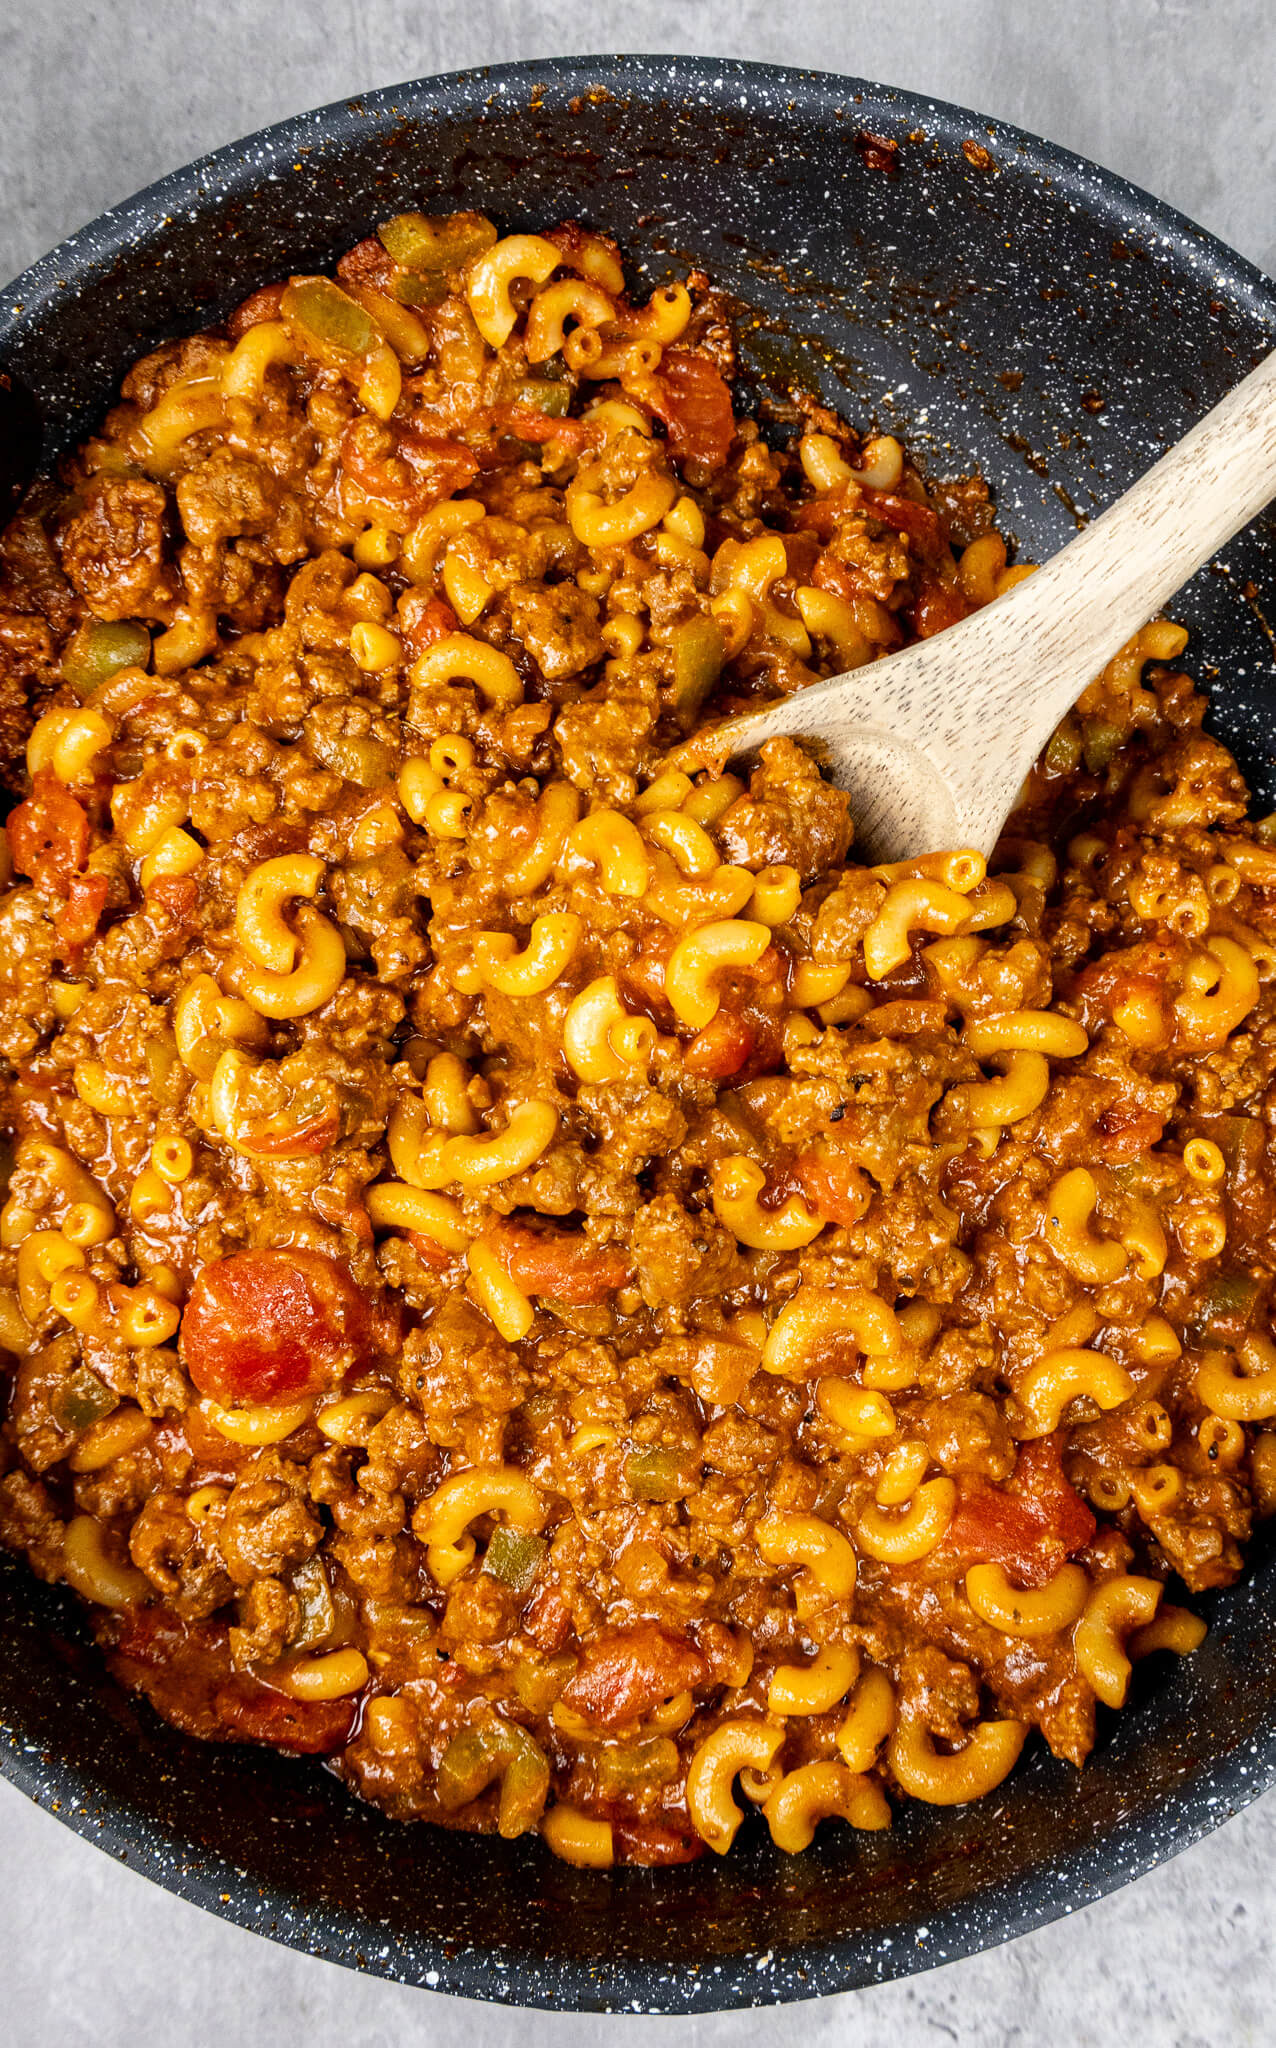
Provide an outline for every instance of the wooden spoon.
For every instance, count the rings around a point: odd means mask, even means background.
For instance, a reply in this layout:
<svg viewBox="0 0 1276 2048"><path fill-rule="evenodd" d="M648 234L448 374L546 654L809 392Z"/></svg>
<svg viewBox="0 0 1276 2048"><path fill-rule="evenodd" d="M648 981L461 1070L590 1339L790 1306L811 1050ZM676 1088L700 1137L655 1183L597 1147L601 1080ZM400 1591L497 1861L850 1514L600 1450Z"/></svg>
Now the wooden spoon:
<svg viewBox="0 0 1276 2048"><path fill-rule="evenodd" d="M764 710L731 720L698 739L697 749L721 761L750 753L780 734L806 740L832 781L851 793L857 852L872 861L906 860L934 850L970 847L989 854L1028 772L1055 726L1094 676L1200 566L1276 494L1276 357L1274 351L1139 481L1035 574L974 615L905 651L801 690Z"/></svg>

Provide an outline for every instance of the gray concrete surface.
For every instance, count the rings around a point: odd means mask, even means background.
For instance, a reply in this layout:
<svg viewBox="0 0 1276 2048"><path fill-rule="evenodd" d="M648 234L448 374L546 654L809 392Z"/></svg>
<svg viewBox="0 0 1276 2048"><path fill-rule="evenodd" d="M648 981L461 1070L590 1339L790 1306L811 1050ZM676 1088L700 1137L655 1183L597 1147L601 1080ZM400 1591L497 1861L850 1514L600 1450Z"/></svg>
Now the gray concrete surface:
<svg viewBox="0 0 1276 2048"><path fill-rule="evenodd" d="M1270 0L919 0L565 0L129 0L0 0L0 49L7 85L0 141L0 275L5 278L103 208L205 150L298 110L404 78L495 61L617 49L720 54L827 68L914 89L1012 120L1112 167L1174 203L1270 270L1276 269L1276 120L1276 13Z"/></svg>
<svg viewBox="0 0 1276 2048"><path fill-rule="evenodd" d="M1276 269L1276 10L1260 0L771 0L650 0L642 9L605 0L273 0L0 0L5 112L0 127L0 276L8 276L105 206L203 150L310 105L406 77L502 59L621 48L730 54L847 71L935 94L1023 124L1102 161L1169 199L1269 269ZM674 2022L517 2015L361 1980L218 1923L116 1866L0 1784L0 2043L17 2048L159 2048L173 2041L273 2048L386 2048L447 2041L449 2048L580 2048L600 2036L740 2048L745 2041L836 2048L947 2043L963 2048L1110 2048L1269 2048L1276 2039L1276 1795L1120 1895L999 1951L894 1986L776 2013Z"/></svg>

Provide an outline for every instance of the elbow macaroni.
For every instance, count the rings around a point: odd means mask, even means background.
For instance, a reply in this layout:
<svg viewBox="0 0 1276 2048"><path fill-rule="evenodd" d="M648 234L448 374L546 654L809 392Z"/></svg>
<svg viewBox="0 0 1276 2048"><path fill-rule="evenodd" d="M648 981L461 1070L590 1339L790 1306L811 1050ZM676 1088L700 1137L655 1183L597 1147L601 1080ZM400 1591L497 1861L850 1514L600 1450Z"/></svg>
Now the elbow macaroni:
<svg viewBox="0 0 1276 2048"><path fill-rule="evenodd" d="M892 1772L905 1792L926 1803L938 1805L958 1804L984 1796L1002 1782L1019 1758L1028 1731L1023 1724L1011 1719L982 1722L972 1731L965 1747L953 1754L938 1753L922 1723L915 1716L900 1721L890 1739L887 1751Z"/></svg>
<svg viewBox="0 0 1276 2048"><path fill-rule="evenodd" d="M575 224L503 236L479 215L390 219L328 278L268 287L218 331L161 352L86 451L54 536L80 600L45 659L0 858L9 967L0 998L13 1141L0 1218L0 1348L10 1369L0 1501L37 1567L109 1610L119 1643L169 1657L168 1613L213 1615L194 1676L172 1655L164 1693L195 1684L213 1732L232 1733L244 1710L343 1754L342 1772L385 1804L546 1844L585 1870L727 1848L753 1804L781 1853L802 1852L824 1818L885 1828L888 1793L953 1804L999 1786L1033 1726L1079 1754L1097 1702L1123 1703L1140 1656L1196 1648L1203 1624L1160 1597L1166 1560L1211 1585L1235 1572L1248 1519L1276 1513L1275 1213L1265 1084L1276 1014L1276 818L1241 823L1242 789L1173 663L1185 634L1163 619L1135 635L1060 725L991 864L971 846L872 864L865 826L789 741L733 760L717 721L893 651L1000 595L1023 575L994 531L954 552L947 511L889 433L861 438L820 410L786 457L735 416L721 318L698 277L631 300L615 245Z"/></svg>
<svg viewBox="0 0 1276 2048"><path fill-rule="evenodd" d="M742 1717L722 1723L700 1745L689 1762L686 1777L687 1807L697 1833L716 1854L725 1855L729 1851L745 1815L731 1794L734 1780L741 1771L768 1773L784 1741L783 1730L762 1721Z"/></svg>

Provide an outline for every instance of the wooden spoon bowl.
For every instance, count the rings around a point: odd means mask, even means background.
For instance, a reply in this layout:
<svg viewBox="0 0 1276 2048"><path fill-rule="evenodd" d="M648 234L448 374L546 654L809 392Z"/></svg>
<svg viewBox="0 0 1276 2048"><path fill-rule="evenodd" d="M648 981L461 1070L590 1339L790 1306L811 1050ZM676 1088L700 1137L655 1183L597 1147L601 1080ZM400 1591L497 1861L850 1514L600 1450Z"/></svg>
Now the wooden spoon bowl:
<svg viewBox="0 0 1276 2048"><path fill-rule="evenodd" d="M1187 579L1276 495L1276 357L1273 351L1163 458L1044 567L985 608L929 640L720 726L694 743L707 757L726 760L751 753L780 734L807 740L830 778L851 794L858 850L872 861L908 860L938 849L969 846L989 855L1035 759L1056 725L1095 675Z"/></svg>

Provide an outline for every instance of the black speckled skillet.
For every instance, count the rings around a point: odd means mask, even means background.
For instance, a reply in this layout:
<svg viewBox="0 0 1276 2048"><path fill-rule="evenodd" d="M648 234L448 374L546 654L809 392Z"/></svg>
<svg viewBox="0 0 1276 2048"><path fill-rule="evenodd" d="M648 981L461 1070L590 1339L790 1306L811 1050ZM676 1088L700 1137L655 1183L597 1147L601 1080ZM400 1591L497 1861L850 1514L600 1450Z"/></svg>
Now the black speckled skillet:
<svg viewBox="0 0 1276 2048"><path fill-rule="evenodd" d="M71 238L0 296L0 455L11 474L53 457L90 428L139 351L218 316L261 283L329 261L392 210L480 206L511 228L575 217L610 228L651 278L700 262L754 310L741 328L746 364L760 391L815 384L847 414L903 430L938 475L979 466L1026 555L1042 558L1111 498L1276 343L1276 287L1203 231L1118 178L1024 134L954 108L849 79L702 59L551 60L418 82L293 120L181 170ZM1142 1667L1130 1709L1106 1722L1084 1774L1036 1749L997 1795L965 1809L909 1808L884 1837L826 1827L806 1857L783 1859L757 1831L730 1856L667 1872L575 1873L528 1841L510 1845L395 1825L353 1802L321 1769L247 1749L213 1749L178 1737L107 1681L69 1603L10 1562L0 1569L0 1769L71 1827L172 1890L273 1938L362 1970L475 1997L580 2010L698 2011L795 1999L921 1970L1073 1911L1165 1858L1232 1814L1276 1777L1276 1566L1260 1552L1240 1586L1204 1602L1212 1632L1196 1657ZM1263 805L1276 802L1276 673L1269 627L1276 535L1269 517L1238 538L1174 608L1193 631L1191 659L1212 690L1211 725L1237 752Z"/></svg>

